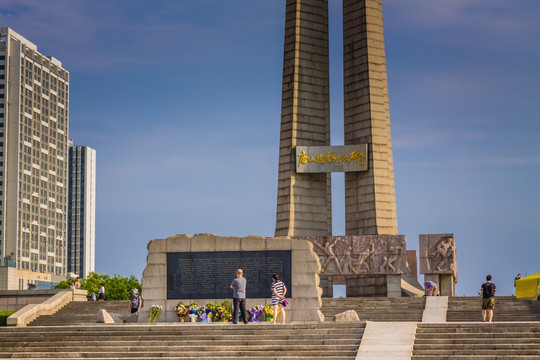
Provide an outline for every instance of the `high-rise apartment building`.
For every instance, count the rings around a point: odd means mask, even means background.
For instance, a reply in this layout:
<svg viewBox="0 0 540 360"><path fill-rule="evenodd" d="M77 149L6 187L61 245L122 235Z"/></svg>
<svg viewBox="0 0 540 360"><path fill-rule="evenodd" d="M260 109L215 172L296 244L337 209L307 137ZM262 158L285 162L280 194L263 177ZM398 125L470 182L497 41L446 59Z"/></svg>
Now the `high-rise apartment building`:
<svg viewBox="0 0 540 360"><path fill-rule="evenodd" d="M81 277L86 277L95 270L95 215L96 193L96 150L86 146L74 146L70 143L69 150L69 175L68 198L68 239L67 266L68 272Z"/></svg>
<svg viewBox="0 0 540 360"><path fill-rule="evenodd" d="M58 59L40 54L35 45L9 28L0 28L0 289L26 289L28 285L40 282L53 283L65 278L67 267L67 211L68 163L68 128L69 74Z"/></svg>

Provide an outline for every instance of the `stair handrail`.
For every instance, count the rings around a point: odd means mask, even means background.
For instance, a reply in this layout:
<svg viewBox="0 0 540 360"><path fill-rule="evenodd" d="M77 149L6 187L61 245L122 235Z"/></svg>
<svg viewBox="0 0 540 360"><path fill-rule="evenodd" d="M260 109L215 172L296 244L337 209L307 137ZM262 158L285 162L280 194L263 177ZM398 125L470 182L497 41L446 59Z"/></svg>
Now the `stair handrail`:
<svg viewBox="0 0 540 360"><path fill-rule="evenodd" d="M53 296L38 304L29 304L24 307L23 308L7 318L7 325L9 326L24 327L41 315L51 315L72 301L81 301L82 299L86 300L87 290L77 289L73 290L62 290Z"/></svg>

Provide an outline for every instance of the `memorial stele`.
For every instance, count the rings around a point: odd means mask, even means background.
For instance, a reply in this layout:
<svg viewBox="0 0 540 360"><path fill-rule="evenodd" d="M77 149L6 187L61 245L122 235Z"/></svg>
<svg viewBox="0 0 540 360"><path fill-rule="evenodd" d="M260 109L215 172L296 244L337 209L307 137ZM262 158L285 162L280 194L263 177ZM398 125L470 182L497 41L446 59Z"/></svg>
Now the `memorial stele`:
<svg viewBox="0 0 540 360"><path fill-rule="evenodd" d="M291 295L288 319L294 321L323 321L321 296L332 296L333 285L347 285L347 296L402 296L403 278L411 274L407 259L414 262L413 282L416 282L416 255L407 254L405 236L398 234L382 11L382 0L343 0L344 138L344 145L334 146L330 145L330 117L328 0L286 0L285 30L276 227L274 237L220 237L212 234L176 235L166 239L152 240L148 245L147 265L143 273L142 286L146 304L161 305L164 310L158 321L178 321L174 307L180 301L223 301L236 264L245 264L244 274L248 281L248 306L268 304L271 297L249 298L249 284L266 279L269 266L287 273ZM457 276L455 242L452 234L422 236L422 273L427 274L426 279L438 281L444 276L445 283L450 284L447 295L456 290L454 284ZM345 236L332 236L331 172L345 172ZM145 321L149 309L145 306L138 321ZM264 295L264 286L257 286L258 296ZM222 273L213 277L212 266ZM283 252L288 252L283 261L278 259Z"/></svg>

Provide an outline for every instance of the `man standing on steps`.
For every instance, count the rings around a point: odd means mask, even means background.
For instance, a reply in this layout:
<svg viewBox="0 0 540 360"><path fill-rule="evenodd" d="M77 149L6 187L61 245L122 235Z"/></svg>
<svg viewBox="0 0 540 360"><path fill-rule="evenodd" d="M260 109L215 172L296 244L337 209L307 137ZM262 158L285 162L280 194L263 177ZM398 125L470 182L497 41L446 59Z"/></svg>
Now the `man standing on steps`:
<svg viewBox="0 0 540 360"><path fill-rule="evenodd" d="M486 322L486 315L490 316L489 317L489 321L491 324L492 320L495 301L494 297L496 293L496 287L494 283L492 283L492 279L491 275L486 275L486 283L483 283L481 287L481 292L483 297L482 306L482 316L483 322Z"/></svg>
<svg viewBox="0 0 540 360"><path fill-rule="evenodd" d="M241 314L244 324L248 323L247 319L245 303L246 297L246 280L243 276L243 269L238 269L236 273L236 278L231 282L230 288L234 290L233 295L233 302L234 306L233 313L233 324L237 324L238 320L238 311L240 307Z"/></svg>

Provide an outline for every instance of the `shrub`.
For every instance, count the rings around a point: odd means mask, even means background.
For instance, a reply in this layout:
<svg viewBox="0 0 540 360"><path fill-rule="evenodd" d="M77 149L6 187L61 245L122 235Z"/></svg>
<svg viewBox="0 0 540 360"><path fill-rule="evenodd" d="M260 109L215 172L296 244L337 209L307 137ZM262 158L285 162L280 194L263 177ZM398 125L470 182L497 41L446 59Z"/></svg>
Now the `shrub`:
<svg viewBox="0 0 540 360"><path fill-rule="evenodd" d="M136 277L132 274L129 278L119 275L115 275L112 277L107 274L90 273L89 277L81 280L81 289L84 289L88 291L88 298L90 299L92 291L97 295L100 287L100 283L103 283L105 288L105 296L106 300L128 300L131 294L131 289L137 289L141 292L141 285ZM72 281L76 279L67 279L60 282L55 288L58 289L69 289Z"/></svg>
<svg viewBox="0 0 540 360"><path fill-rule="evenodd" d="M16 312L17 311L0 311L0 326L6 326L7 324L7 318Z"/></svg>

